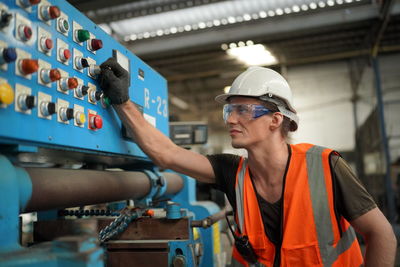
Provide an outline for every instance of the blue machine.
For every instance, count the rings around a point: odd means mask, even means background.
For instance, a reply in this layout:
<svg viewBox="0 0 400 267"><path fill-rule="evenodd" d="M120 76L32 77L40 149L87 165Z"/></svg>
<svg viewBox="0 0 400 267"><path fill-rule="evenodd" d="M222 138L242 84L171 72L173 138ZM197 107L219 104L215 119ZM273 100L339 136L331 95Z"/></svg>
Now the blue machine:
<svg viewBox="0 0 400 267"><path fill-rule="evenodd" d="M207 229L194 228L193 221L203 219L220 210L213 202L197 202L195 191L196 185L193 179L177 174L171 178L168 174L159 172L156 167L134 142L103 95L97 81L100 64L112 55L130 73L131 81L130 90L131 100L139 107L147 121L168 136L169 132L167 83L165 79L64 0L1 0L0 5L0 240L0 266L126 266L127 261L132 266L154 266L154 261L163 266L218 266L220 252L219 229L218 223ZM38 211L38 219L34 227L34 244L28 248L20 245L21 221L18 214ZM85 205L104 203L105 209L84 209ZM169 230L172 225L179 226L176 236ZM150 207L159 212L154 216L146 213ZM107 171L111 167L120 167L119 171ZM160 231L154 234L150 227L157 227ZM131 207L132 199L135 205Z"/></svg>

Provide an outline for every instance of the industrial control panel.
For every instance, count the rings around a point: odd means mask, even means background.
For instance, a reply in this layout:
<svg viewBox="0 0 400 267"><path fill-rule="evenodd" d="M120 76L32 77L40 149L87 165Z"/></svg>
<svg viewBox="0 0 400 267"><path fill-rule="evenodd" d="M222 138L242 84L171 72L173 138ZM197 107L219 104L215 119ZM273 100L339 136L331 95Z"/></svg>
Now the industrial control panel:
<svg viewBox="0 0 400 267"><path fill-rule="evenodd" d="M168 114L167 83L164 78L73 7L65 1L49 0L1 0L0 5L0 144L18 145L83 152L89 154L131 156L146 160L146 156L124 130L118 117L99 87L97 80L99 65L111 56L116 57L118 61L130 74L130 98L142 111L145 118L167 136L169 135Z"/></svg>

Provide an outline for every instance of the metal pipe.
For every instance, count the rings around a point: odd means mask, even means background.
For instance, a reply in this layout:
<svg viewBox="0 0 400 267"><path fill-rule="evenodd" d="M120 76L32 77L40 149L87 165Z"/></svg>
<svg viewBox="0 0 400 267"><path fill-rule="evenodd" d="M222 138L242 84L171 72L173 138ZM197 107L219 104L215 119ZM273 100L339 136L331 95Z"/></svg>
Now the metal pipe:
<svg viewBox="0 0 400 267"><path fill-rule="evenodd" d="M389 221L389 222L393 223L396 217L397 212L395 206L395 198L392 185L391 176L391 159L389 147L389 142L387 137L385 121L384 108L382 92L380 71L379 66L378 57L372 57L372 65L374 73L375 79L375 85L377 101L378 116L379 116L378 122L380 127L382 146L386 164L385 182L386 196L388 212L387 216Z"/></svg>
<svg viewBox="0 0 400 267"><path fill-rule="evenodd" d="M23 212L28 212L80 206L132 199L140 199L146 196L150 192L151 188L150 180L146 174L142 172L114 171L76 170L66 169L44 168L26 168L32 182L32 196ZM183 186L183 180L179 175L171 173L162 173L167 183L166 194L174 194L180 191Z"/></svg>

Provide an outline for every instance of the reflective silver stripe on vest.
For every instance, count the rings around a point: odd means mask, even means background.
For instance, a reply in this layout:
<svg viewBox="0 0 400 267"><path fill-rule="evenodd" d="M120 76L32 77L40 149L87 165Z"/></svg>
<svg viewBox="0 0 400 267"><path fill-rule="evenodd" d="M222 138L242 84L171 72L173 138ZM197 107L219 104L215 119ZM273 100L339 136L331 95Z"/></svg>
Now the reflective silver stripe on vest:
<svg viewBox="0 0 400 267"><path fill-rule="evenodd" d="M328 197L324 176L324 171L322 159L322 153L324 148L317 146L313 146L307 151L306 155L308 179L313 212L320 252L323 264L323 266L331 266L336 260L338 256L350 248L356 237L353 229L350 227L344 232L336 247L333 247L334 237L330 213Z"/></svg>
<svg viewBox="0 0 400 267"><path fill-rule="evenodd" d="M244 202L243 200L243 196L244 188L243 190L244 184L244 180L246 172L247 164L247 160L245 157L242 164L241 169L238 175L238 180L236 188L235 186L236 198L236 214L238 218L238 226L240 230L241 233L243 233L244 221L244 217L243 206Z"/></svg>

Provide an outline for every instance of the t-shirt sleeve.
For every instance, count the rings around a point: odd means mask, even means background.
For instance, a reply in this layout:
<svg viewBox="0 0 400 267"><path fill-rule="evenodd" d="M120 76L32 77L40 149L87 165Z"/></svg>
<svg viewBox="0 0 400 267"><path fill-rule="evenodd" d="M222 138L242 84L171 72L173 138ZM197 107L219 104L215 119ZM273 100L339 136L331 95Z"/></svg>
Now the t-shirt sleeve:
<svg viewBox="0 0 400 267"><path fill-rule="evenodd" d="M373 209L377 206L375 202L372 197L365 188L360 180L356 176L350 167L342 157L335 155L331 155L331 161L335 183L335 191L336 203L338 211L347 221L351 221Z"/></svg>
<svg viewBox="0 0 400 267"><path fill-rule="evenodd" d="M214 187L219 190L225 193L230 203L234 208L235 204L235 186L236 174L239 164L240 160L240 156L232 154L217 154L213 155L206 155L211 164L214 171L215 177L215 181Z"/></svg>

